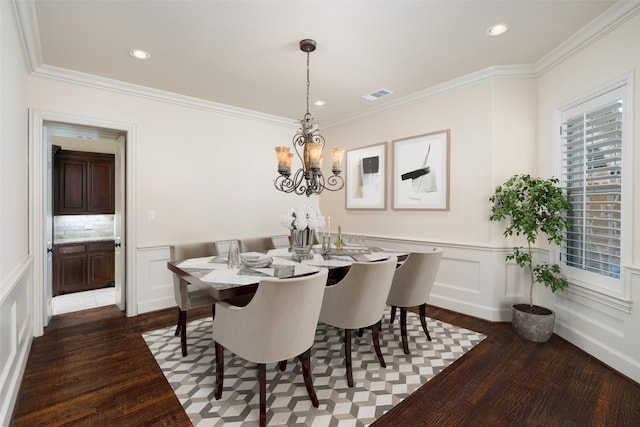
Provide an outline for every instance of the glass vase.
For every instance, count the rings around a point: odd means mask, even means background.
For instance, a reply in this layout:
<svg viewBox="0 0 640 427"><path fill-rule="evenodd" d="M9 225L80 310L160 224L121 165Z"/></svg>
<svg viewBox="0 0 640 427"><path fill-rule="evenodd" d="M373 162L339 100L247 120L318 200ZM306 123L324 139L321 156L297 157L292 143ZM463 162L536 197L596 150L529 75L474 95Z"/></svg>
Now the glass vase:
<svg viewBox="0 0 640 427"><path fill-rule="evenodd" d="M313 231L308 228L303 230L293 229L291 231L291 241L293 252L294 254L302 259L310 258L311 254Z"/></svg>

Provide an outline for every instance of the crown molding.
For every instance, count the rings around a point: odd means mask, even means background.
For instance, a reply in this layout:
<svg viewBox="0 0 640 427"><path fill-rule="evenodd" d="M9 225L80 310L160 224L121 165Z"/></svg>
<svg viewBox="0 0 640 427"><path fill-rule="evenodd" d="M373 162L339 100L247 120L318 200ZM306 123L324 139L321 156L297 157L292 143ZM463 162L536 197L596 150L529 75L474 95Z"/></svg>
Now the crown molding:
<svg viewBox="0 0 640 427"><path fill-rule="evenodd" d="M494 66L457 78L381 105L366 109L332 122L323 124L325 128L336 127L371 118L380 114L396 110L450 92L482 82L494 79L517 78L533 78L538 77L563 60L607 34L640 12L640 1L632 1L620 0L557 47L533 64ZM33 0L13 0L31 72L34 75L135 96L257 121L296 129L298 122L295 120L267 114L193 97L186 96L111 79L42 64L43 61L34 4Z"/></svg>
<svg viewBox="0 0 640 427"><path fill-rule="evenodd" d="M640 12L640 1L632 1L620 0L612 6L548 53L535 63L535 70L538 75L543 74L557 64L606 35Z"/></svg>
<svg viewBox="0 0 640 427"><path fill-rule="evenodd" d="M42 64L43 59L35 9L35 4L33 0L12 0L17 23L20 30L27 67L31 73L40 64Z"/></svg>
<svg viewBox="0 0 640 427"><path fill-rule="evenodd" d="M377 115L400 109L410 105L422 102L430 98L454 91L486 81L496 79L536 77L536 74L533 65L507 65L505 66L493 66L431 87L413 94L405 96L378 106L359 111L340 120L329 123L325 123L323 127L328 128L340 126L371 118Z"/></svg>
<svg viewBox="0 0 640 427"><path fill-rule="evenodd" d="M597 17L555 48L533 64L494 66L460 77L378 106L363 110L339 120L324 124L324 128L336 127L368 119L380 114L392 111L427 100L431 98L488 80L510 78L535 78L540 76L557 64L610 32L640 12L640 1L633 1L619 0L602 14Z"/></svg>
<svg viewBox="0 0 640 427"><path fill-rule="evenodd" d="M277 116L196 98L116 80L47 65L42 65L33 71L32 75L110 91L137 97L149 99L181 106L203 110L222 114L290 128L295 128L298 122L292 119Z"/></svg>

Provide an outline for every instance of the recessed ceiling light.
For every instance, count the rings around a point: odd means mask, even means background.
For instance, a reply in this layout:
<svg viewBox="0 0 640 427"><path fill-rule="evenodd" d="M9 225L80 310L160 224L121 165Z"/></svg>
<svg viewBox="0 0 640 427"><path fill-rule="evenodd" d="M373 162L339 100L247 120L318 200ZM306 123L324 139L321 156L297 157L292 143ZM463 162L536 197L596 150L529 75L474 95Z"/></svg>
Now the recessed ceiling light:
<svg viewBox="0 0 640 427"><path fill-rule="evenodd" d="M486 32L488 36L497 36L505 33L509 29L509 25L505 23L499 23L488 28Z"/></svg>
<svg viewBox="0 0 640 427"><path fill-rule="evenodd" d="M139 59L148 59L152 56L149 53L143 50L139 49L133 49L128 53L133 57Z"/></svg>
<svg viewBox="0 0 640 427"><path fill-rule="evenodd" d="M326 104L326 102L321 100L319 100L314 102L314 105L318 106L322 106Z"/></svg>

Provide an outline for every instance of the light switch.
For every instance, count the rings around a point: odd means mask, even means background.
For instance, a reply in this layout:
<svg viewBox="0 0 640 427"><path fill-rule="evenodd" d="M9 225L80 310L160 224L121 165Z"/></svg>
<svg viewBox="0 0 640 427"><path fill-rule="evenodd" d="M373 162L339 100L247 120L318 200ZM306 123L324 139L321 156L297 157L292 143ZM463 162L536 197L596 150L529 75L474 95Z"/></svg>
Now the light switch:
<svg viewBox="0 0 640 427"><path fill-rule="evenodd" d="M155 220L155 211L153 210L148 210L148 219L151 220Z"/></svg>

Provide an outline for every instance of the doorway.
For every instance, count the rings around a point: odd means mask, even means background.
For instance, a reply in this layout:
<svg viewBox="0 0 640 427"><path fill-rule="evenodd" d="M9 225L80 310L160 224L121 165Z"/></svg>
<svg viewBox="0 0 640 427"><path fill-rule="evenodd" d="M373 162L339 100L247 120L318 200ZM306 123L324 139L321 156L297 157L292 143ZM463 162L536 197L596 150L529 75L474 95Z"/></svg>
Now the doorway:
<svg viewBox="0 0 640 427"><path fill-rule="evenodd" d="M135 180L131 177L135 177L135 159L136 127L132 124L102 120L38 110L29 110L30 131L29 135L30 167L30 203L32 207L30 211L30 251L33 255L33 267L32 296L35 303L32 313L33 335L37 337L42 335L52 316L52 256L54 239L53 230L52 193L52 176L53 162L51 136L73 137L86 143L89 138L109 139L115 142L115 189L119 189L115 199L114 226L116 305L129 316L137 316L137 301L135 289L135 235L127 230L135 230Z"/></svg>
<svg viewBox="0 0 640 427"><path fill-rule="evenodd" d="M122 131L92 126L47 121L43 123L44 148L52 158L48 161L46 176L50 182L46 185L48 197L46 202L48 247L52 248L49 280L45 284L45 296L51 296L51 302L46 302L47 318L59 314L116 304L121 310L125 309L124 267L116 264L124 262L121 252L121 238L124 234L124 221L114 219L123 217L124 205L123 198L125 182L121 166L124 162L126 134Z"/></svg>

